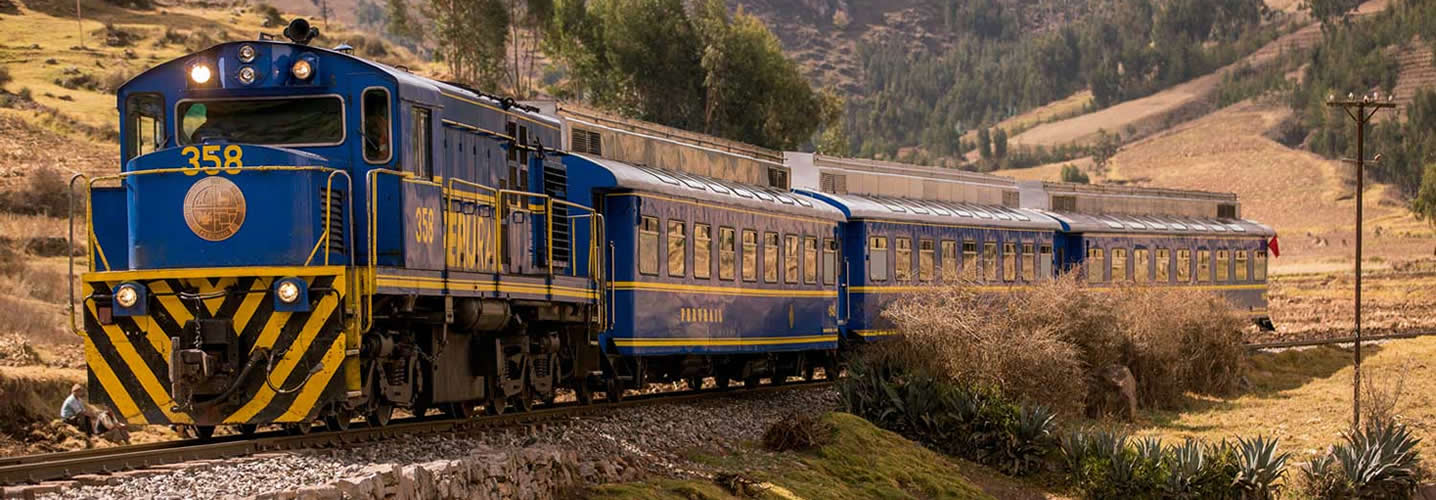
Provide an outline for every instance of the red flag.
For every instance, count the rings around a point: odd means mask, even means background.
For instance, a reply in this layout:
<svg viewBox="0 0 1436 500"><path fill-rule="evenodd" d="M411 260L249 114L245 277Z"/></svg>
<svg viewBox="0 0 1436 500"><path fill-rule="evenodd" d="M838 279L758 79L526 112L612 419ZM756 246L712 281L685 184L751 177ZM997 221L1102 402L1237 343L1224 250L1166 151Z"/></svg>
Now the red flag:
<svg viewBox="0 0 1436 500"><path fill-rule="evenodd" d="M1280 254L1277 237L1275 234L1268 243L1269 251L1273 257L1279 257Z"/></svg>

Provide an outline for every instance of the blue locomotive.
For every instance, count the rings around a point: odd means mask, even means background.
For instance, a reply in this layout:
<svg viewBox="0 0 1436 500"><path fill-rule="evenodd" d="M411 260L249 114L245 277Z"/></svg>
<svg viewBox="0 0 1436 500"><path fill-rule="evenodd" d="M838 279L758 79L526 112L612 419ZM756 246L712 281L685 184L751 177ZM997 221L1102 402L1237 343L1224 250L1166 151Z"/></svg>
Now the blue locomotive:
<svg viewBox="0 0 1436 500"><path fill-rule="evenodd" d="M582 403L602 391L609 400L654 381L750 385L836 372L842 349L892 333L879 311L896 296L961 278L996 287L1021 286L1085 262L1098 285L1127 280L1251 292L1242 303L1259 315L1264 302L1266 228L1228 213L1200 219L1133 215L1103 216L1043 203L1023 209L1018 185L992 178L938 179L935 196L813 187L794 190L789 177L814 173L791 166L781 153L559 106L520 103L307 43L315 33L301 19L285 30L290 39L229 42L158 65L127 82L118 93L122 168L116 175L75 179L87 196L89 261L74 327L84 339L91 397L136 424L189 424L204 436L223 424L251 433L260 425L280 424L301 433L317 422L343 430L357 418L384 426L399 407L420 415L435 409L456 417L528 409L570 391ZM951 187L966 182L996 186L1002 197L963 196ZM911 180L912 172L891 165L882 175Z"/></svg>

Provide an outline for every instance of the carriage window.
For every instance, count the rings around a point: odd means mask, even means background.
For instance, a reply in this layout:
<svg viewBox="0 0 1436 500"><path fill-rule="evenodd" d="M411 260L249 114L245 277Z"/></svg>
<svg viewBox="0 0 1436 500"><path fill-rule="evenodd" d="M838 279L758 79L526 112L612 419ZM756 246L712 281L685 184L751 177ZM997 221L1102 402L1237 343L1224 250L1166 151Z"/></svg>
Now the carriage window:
<svg viewBox="0 0 1436 500"><path fill-rule="evenodd" d="M1111 256L1110 260L1112 269L1110 279L1114 282L1128 281L1129 277L1127 273L1127 249L1123 248L1113 248L1111 251Z"/></svg>
<svg viewBox="0 0 1436 500"><path fill-rule="evenodd" d="M874 281L886 281L888 277L887 255L888 253L888 242L886 237L877 236L869 238L869 261L870 279Z"/></svg>
<svg viewBox="0 0 1436 500"><path fill-rule="evenodd" d="M1191 281L1191 271L1192 261L1191 250L1187 249L1179 249L1176 253L1176 278L1179 283L1186 283Z"/></svg>
<svg viewBox="0 0 1436 500"><path fill-rule="evenodd" d="M778 258L779 248L779 237L778 233L772 232L766 232L764 242L764 257L763 261L764 271L764 281L768 283L774 283L778 282L779 276Z"/></svg>
<svg viewBox="0 0 1436 500"><path fill-rule="evenodd" d="M969 281L976 281L978 272L977 251L976 241L970 240L965 240L962 245L963 253L961 265L962 267L962 279Z"/></svg>
<svg viewBox="0 0 1436 500"><path fill-rule="evenodd" d="M1247 250L1235 251L1235 281L1246 281L1248 274L1248 267L1249 261Z"/></svg>
<svg viewBox="0 0 1436 500"><path fill-rule="evenodd" d="M1266 280L1267 276L1267 252L1264 250L1258 250L1254 252L1254 259L1253 280L1260 281Z"/></svg>
<svg viewBox="0 0 1436 500"><path fill-rule="evenodd" d="M1228 250L1223 249L1216 252L1216 282L1227 282L1230 278L1230 259Z"/></svg>
<svg viewBox="0 0 1436 500"><path fill-rule="evenodd" d="M951 240L944 240L940 242L941 279L946 282L956 281L958 277L958 256L956 252L956 242Z"/></svg>
<svg viewBox="0 0 1436 500"><path fill-rule="evenodd" d="M727 227L720 227L719 244L719 278L723 280L733 280L735 275L735 254L736 252L735 229Z"/></svg>
<svg viewBox="0 0 1436 500"><path fill-rule="evenodd" d="M667 244L668 276L684 277L686 273L686 250L687 238L684 222L669 220L667 227Z"/></svg>
<svg viewBox="0 0 1436 500"><path fill-rule="evenodd" d="M823 269L824 283L828 285L836 284L837 272L837 243L834 239L823 239L822 251L823 255Z"/></svg>
<svg viewBox="0 0 1436 500"><path fill-rule="evenodd" d="M712 241L711 226L707 224L695 224L694 229L694 278L711 279L712 265L711 259Z"/></svg>
<svg viewBox="0 0 1436 500"><path fill-rule="evenodd" d="M895 245L895 274L897 281L905 282L912 280L912 257L911 238L897 237Z"/></svg>
<svg viewBox="0 0 1436 500"><path fill-rule="evenodd" d="M983 249L983 272L985 280L989 282L993 282L997 281L998 274L997 263L997 247L995 242L984 242Z"/></svg>
<svg viewBox="0 0 1436 500"><path fill-rule="evenodd" d="M658 236L659 223L656 217L643 216L639 230L639 273L657 276L659 267L658 246Z"/></svg>
<svg viewBox="0 0 1436 500"><path fill-rule="evenodd" d="M924 239L919 241L919 279L922 281L932 281L934 276L935 256L935 249L933 240Z"/></svg>
<svg viewBox="0 0 1436 500"><path fill-rule="evenodd" d="M1021 272L1023 279L1028 282L1034 281L1036 269L1035 260L1034 248L1032 243L1023 243L1021 249L1021 257L1022 265Z"/></svg>
<svg viewBox="0 0 1436 500"><path fill-rule="evenodd" d="M742 236L742 254L741 258L742 266L742 277L744 281L756 281L757 277L757 253L758 247L756 230L744 230Z"/></svg>
<svg viewBox="0 0 1436 500"><path fill-rule="evenodd" d="M362 101L363 127L363 148L365 160L370 163L387 163L391 158L391 150L389 100L389 95L387 90L380 88L372 88L364 91Z"/></svg>
<svg viewBox="0 0 1436 500"><path fill-rule="evenodd" d="M125 155L126 161L135 157L155 151L164 145L165 141L164 125L165 127L163 98L160 94L143 93L129 96L126 100L126 121L125 126L128 139Z"/></svg>
<svg viewBox="0 0 1436 500"><path fill-rule="evenodd" d="M1105 265L1104 250L1100 248L1089 248L1087 252L1087 260L1086 273L1088 281L1094 283L1099 283L1104 281Z"/></svg>
<svg viewBox="0 0 1436 500"><path fill-rule="evenodd" d="M1052 278L1053 249L1051 245L1044 244L1040 246L1039 259L1039 267L1040 279L1046 280Z"/></svg>
<svg viewBox="0 0 1436 500"><path fill-rule="evenodd" d="M1156 278L1157 282L1166 283L1170 281L1169 277L1170 275L1169 270L1171 265L1170 258L1170 250L1161 248L1155 250Z"/></svg>
<svg viewBox="0 0 1436 500"><path fill-rule="evenodd" d="M1211 273L1212 269L1211 258L1211 250L1198 250L1197 265L1197 280L1200 282L1206 282L1211 280Z"/></svg>
<svg viewBox="0 0 1436 500"><path fill-rule="evenodd" d="M799 238L795 235L784 235L784 279L785 283L798 283L799 263Z"/></svg>
<svg viewBox="0 0 1436 500"><path fill-rule="evenodd" d="M177 111L180 121L176 132L181 146L204 142L207 138L231 143L245 143L269 145L329 145L342 143L345 135L343 102L337 96L267 99L221 99L181 102Z"/></svg>
<svg viewBox="0 0 1436 500"><path fill-rule="evenodd" d="M804 278L804 282L810 284L816 284L818 280L818 264L817 260L818 256L818 250L817 245L818 241L816 237L804 237L804 253L803 258Z"/></svg>
<svg viewBox="0 0 1436 500"><path fill-rule="evenodd" d="M1003 281L1015 281L1017 276L1017 264L1016 245L1013 243L1004 243L1002 259L1003 263Z"/></svg>
<svg viewBox="0 0 1436 500"><path fill-rule="evenodd" d="M1134 281L1143 283L1151 281L1150 267L1151 263L1150 256L1151 254L1149 249L1133 249L1134 261Z"/></svg>

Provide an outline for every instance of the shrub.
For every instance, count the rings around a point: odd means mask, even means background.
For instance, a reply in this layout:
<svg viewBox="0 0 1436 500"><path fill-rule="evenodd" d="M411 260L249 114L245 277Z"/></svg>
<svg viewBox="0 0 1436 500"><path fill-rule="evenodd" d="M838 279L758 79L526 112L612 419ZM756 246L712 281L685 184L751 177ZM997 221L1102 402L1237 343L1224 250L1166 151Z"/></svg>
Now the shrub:
<svg viewBox="0 0 1436 500"><path fill-rule="evenodd" d="M109 93L116 93L120 87L134 77L135 71L129 67L123 66L117 66L108 72L101 80L99 84L100 89Z"/></svg>
<svg viewBox="0 0 1436 500"><path fill-rule="evenodd" d="M260 14L264 20L263 27L278 27L285 26L286 22L283 18L282 13L275 7L266 3L260 3L255 6L256 12Z"/></svg>
<svg viewBox="0 0 1436 500"><path fill-rule="evenodd" d="M800 451L822 446L829 443L833 440L836 429L830 424L823 420L815 418L803 413L793 413L771 424L763 435L763 442L765 447L770 450L779 452L786 451Z"/></svg>
<svg viewBox="0 0 1436 500"><path fill-rule="evenodd" d="M1141 404L1157 407L1174 407L1186 392L1217 394L1233 391L1241 375L1243 318L1221 297L1205 292L1165 287L1124 287L1096 292L1079 284L1073 272L1056 279L1001 293L986 293L962 284L940 287L901 298L883 312L902 335L890 341L889 353L902 356L905 364L924 367L925 372L963 386L992 387L1018 401L1039 401L1065 413L1077 413L1112 389L1099 375L1109 366L1126 366L1137 380L1137 394Z"/></svg>
<svg viewBox="0 0 1436 500"><path fill-rule="evenodd" d="M68 213L69 193L66 178L56 169L46 166L28 172L25 188L0 192L0 211L24 214L43 214L64 218Z"/></svg>
<svg viewBox="0 0 1436 500"><path fill-rule="evenodd" d="M1090 178L1076 166L1071 164L1067 164L1062 167L1060 172L1062 182L1077 183L1086 184L1090 182Z"/></svg>
<svg viewBox="0 0 1436 500"><path fill-rule="evenodd" d="M0 65L0 86L6 85L11 82L13 78L7 66Z"/></svg>
<svg viewBox="0 0 1436 500"><path fill-rule="evenodd" d="M1304 488L1308 495L1321 499L1375 499L1410 499L1421 478L1419 454L1416 447L1419 442L1404 425L1393 420L1382 421L1369 421L1363 430L1345 433L1343 443L1333 446L1327 455L1315 459L1302 469Z"/></svg>

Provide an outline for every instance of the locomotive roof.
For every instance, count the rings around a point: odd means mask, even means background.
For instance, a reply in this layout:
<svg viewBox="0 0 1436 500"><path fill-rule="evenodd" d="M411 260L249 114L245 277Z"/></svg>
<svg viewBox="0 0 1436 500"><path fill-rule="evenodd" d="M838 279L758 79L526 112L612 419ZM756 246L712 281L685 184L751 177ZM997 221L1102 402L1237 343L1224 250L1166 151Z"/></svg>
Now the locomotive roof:
<svg viewBox="0 0 1436 500"><path fill-rule="evenodd" d="M1129 233L1222 236L1259 236L1268 237L1276 234L1272 229L1260 223L1243 219L1226 219L1164 215L1092 214L1038 210L1060 222L1063 231L1077 233Z"/></svg>
<svg viewBox="0 0 1436 500"><path fill-rule="evenodd" d="M499 98L456 85L432 79L389 65L343 52L311 45L302 45L280 40L242 40L220 43L199 51L183 55L157 65L136 76L132 81L147 73L159 71L173 71L176 67L181 68L192 58L202 55L213 57L227 47L240 45L288 47L296 51L309 52L324 57L344 58L372 68L387 75L395 80L399 96L404 99L430 105L440 105L440 94L460 98L501 110L503 103ZM519 107L511 107L506 112L521 114L526 118L547 123L557 128L561 123L554 117Z"/></svg>
<svg viewBox="0 0 1436 500"><path fill-rule="evenodd" d="M811 193L815 197L828 200L836 205L852 219L869 219L892 220L951 225L966 225L1010 229L1045 230L1057 230L1062 228L1057 221L1044 214L1034 210L993 205L849 194Z"/></svg>
<svg viewBox="0 0 1436 500"><path fill-rule="evenodd" d="M768 212L776 212L839 221L843 221L843 214L826 203L798 193L716 179L689 173L632 164L585 154L571 154L601 167L613 175L614 186L660 194L664 194L737 206Z"/></svg>

